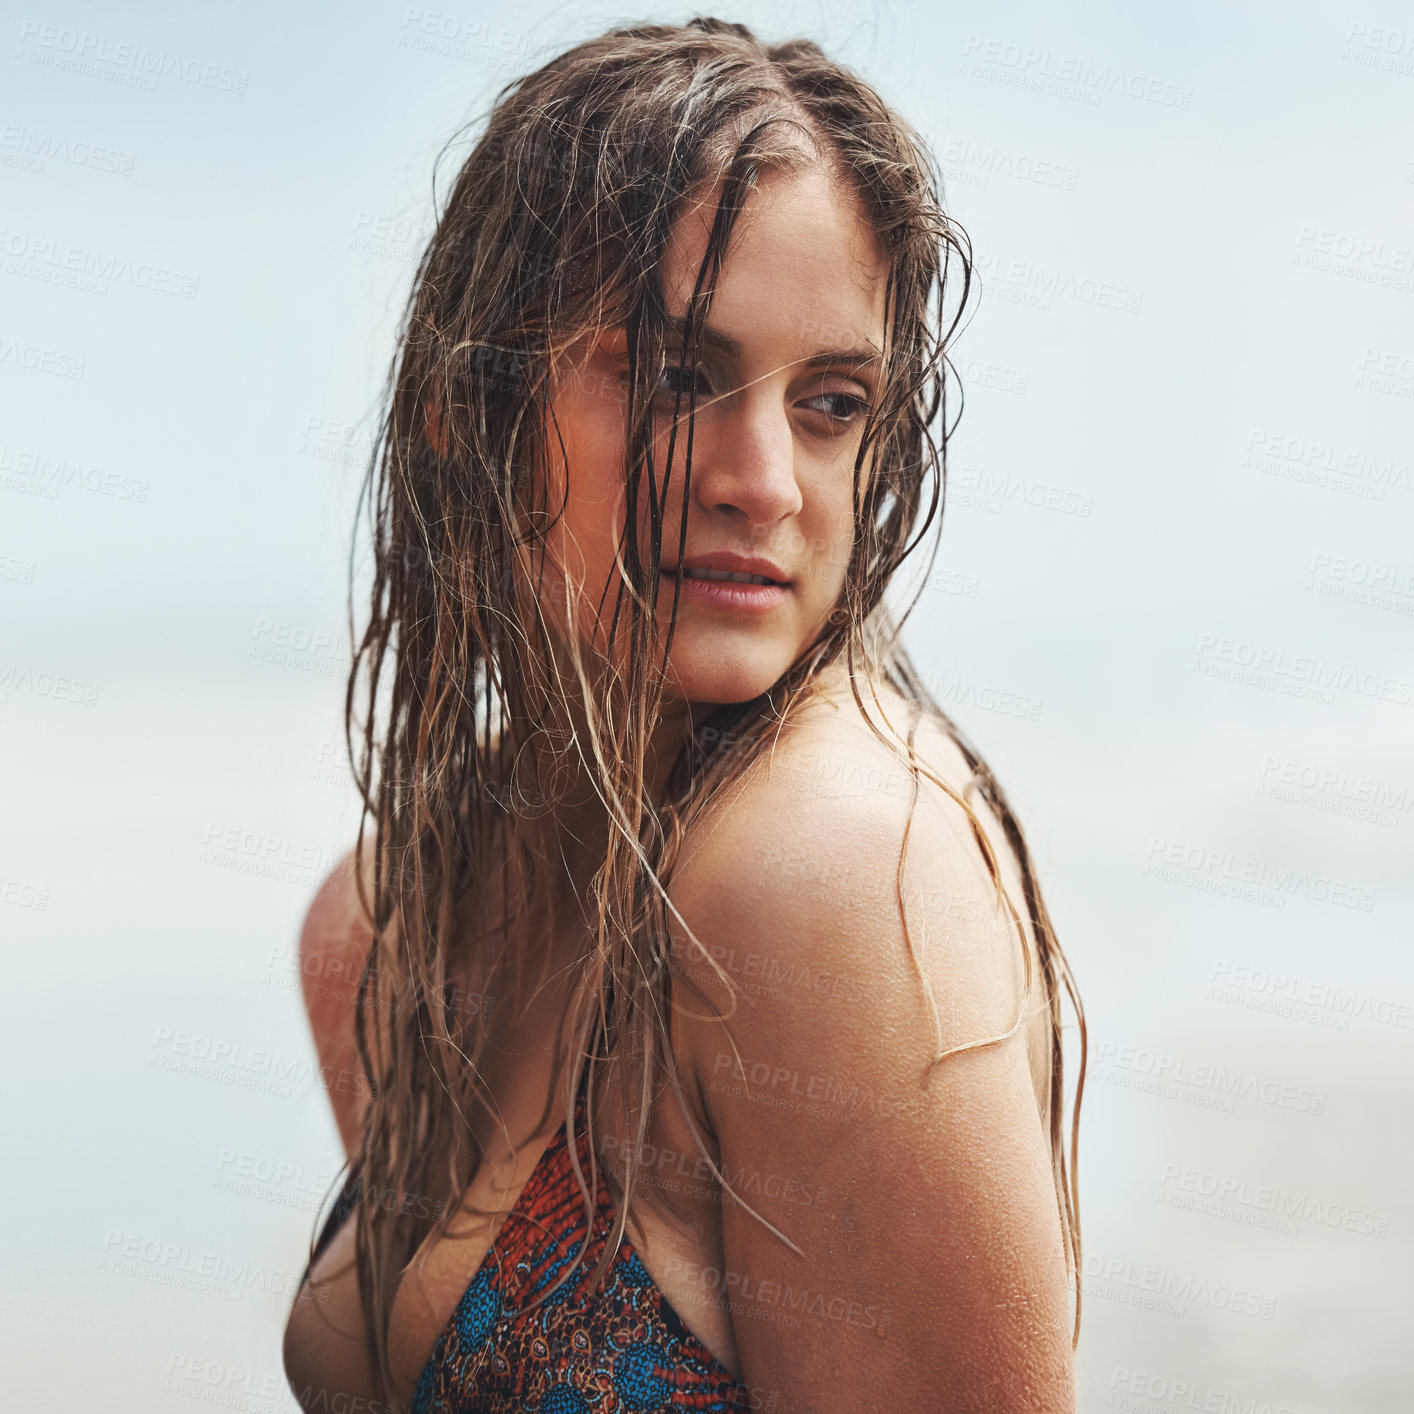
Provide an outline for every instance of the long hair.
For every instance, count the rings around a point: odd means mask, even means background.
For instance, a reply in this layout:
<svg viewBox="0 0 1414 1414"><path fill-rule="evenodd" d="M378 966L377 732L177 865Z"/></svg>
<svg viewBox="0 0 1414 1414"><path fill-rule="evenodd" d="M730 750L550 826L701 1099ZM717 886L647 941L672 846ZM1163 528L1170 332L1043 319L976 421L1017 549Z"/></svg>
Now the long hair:
<svg viewBox="0 0 1414 1414"><path fill-rule="evenodd" d="M534 845L533 817L555 808L554 769L526 787L525 761L558 762L587 777L607 810L610 842L590 888L595 933L574 977L560 1037L573 1078L613 1057L638 1140L628 1142L615 1225L595 1279L617 1251L633 1197L652 1096L678 1084L665 1022L672 1004L667 889L687 831L707 803L769 750L773 735L811 699L824 668L846 666L858 705L860 680L887 687L953 734L973 771L971 784L995 811L1018 861L1052 1032L1048 1130L1078 1338L1080 1255L1076 1150L1086 1034L1079 999L1047 914L1024 837L1000 787L912 668L883 596L894 574L941 511L946 485L949 348L972 282L969 241L943 210L937 165L922 138L868 84L805 39L765 45L746 26L700 17L683 26L631 25L582 43L503 87L446 200L404 312L364 494L374 542L371 612L355 643L344 716L362 806L358 859L371 830L372 887L358 886L374 937L359 984L355 1031L371 1099L355 1163L362 1183L355 1243L368 1346L383 1398L391 1398L387 1328L398 1281L420 1244L446 1227L482 1160L471 1118L496 1106L479 1073L483 1028L468 1024L455 957L483 943L467 925L492 915L513 965L536 955L526 911L548 895L556 864ZM841 596L819 633L768 692L699 715L658 801L645 788L645 763L677 615L674 601L665 644L656 616L660 565L681 567L684 545L665 546L653 398L665 361L664 257L674 221L694 192L716 191L715 215L679 346L689 370L734 225L760 174L809 160L821 160L855 199L887 265L884 366L856 459L852 546ZM631 513L623 526L606 654L586 663L573 630L563 645L544 616L542 538L556 516L538 475L557 436L550 395L565 350L610 319L628 331L623 483L629 508L647 491L647 526ZM1068 1163L1062 1138L1062 986L1077 1010L1082 1048ZM695 395L690 391L668 430L668 469L681 465L685 527ZM873 729L919 775L926 775L969 814L1002 899L1001 875L971 807L899 740ZM586 1178L573 1166L587 1206L597 1172ZM493 862L503 887L488 899Z"/></svg>

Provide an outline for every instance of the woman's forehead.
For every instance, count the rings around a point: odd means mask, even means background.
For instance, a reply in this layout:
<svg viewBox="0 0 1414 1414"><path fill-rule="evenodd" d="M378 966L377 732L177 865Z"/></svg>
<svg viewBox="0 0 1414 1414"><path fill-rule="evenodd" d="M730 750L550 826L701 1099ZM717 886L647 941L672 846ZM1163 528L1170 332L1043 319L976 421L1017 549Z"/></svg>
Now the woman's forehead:
<svg viewBox="0 0 1414 1414"><path fill-rule="evenodd" d="M743 205L712 286L710 324L723 351L741 357L753 347L779 343L881 349L888 268L854 191L818 163L797 172L766 171ZM673 226L664 259L664 297L670 321L682 323L706 252L716 205L700 199L687 206Z"/></svg>

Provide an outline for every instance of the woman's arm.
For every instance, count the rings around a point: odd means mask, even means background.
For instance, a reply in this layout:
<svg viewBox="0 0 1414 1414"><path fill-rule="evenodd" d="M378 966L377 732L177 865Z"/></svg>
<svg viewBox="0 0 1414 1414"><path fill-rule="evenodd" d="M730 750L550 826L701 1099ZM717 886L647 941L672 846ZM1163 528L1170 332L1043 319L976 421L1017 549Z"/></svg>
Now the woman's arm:
<svg viewBox="0 0 1414 1414"><path fill-rule="evenodd" d="M310 904L301 931L298 949L302 992L325 1086L346 1153L351 1159L359 1145L368 1096L357 1049L354 1026L359 979L371 944L371 932L359 902L353 850L334 867ZM365 849L365 869L370 851Z"/></svg>
<svg viewBox="0 0 1414 1414"><path fill-rule="evenodd" d="M352 1159L359 1145L367 1102L353 1028L359 980L371 937L359 904L352 851L341 860L321 886L307 912L299 939L301 985L322 1074L346 1154ZM355 1264L354 1223L350 1215L339 1225L310 1269L292 1307L283 1339L283 1362L289 1384L302 1410L373 1408L374 1390L363 1332L363 1313Z"/></svg>
<svg viewBox="0 0 1414 1414"><path fill-rule="evenodd" d="M794 1414L851 1414L864 1408L1068 1414L1074 1409L1070 1316L1061 1219L1023 1031L1008 1041L928 1064L937 1049L933 1020L906 944L894 888L912 781L882 745L862 734L844 739L795 741L748 787L678 869L671 897L704 945L721 959L743 994L730 1022L683 1021L687 1054L720 1147L721 1166L748 1203L802 1249L799 1255L724 1195L722 1299L728 1301L746 1385L780 1392L779 1407ZM1016 1018L1023 980L1021 948L1005 908L992 914L993 885L961 809L924 781L909 837L905 879L909 926L937 1000L944 1047L1006 1031ZM682 937L675 937L676 966L705 988L715 1010L729 1007L728 995ZM806 1203L792 1180L816 1185ZM684 993L684 1008L708 1010ZM1038 977L1032 1005L1044 1002Z"/></svg>

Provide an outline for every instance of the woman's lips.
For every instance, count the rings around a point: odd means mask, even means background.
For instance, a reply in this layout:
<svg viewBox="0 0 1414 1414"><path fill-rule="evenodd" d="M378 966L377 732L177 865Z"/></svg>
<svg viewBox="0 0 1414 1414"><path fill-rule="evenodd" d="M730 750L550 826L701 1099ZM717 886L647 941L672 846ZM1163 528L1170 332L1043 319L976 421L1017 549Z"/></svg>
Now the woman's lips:
<svg viewBox="0 0 1414 1414"><path fill-rule="evenodd" d="M680 581L672 572L664 570L660 573L667 589L680 582L680 602L730 610L763 611L774 607L784 601L790 589L789 584L762 584L720 579L700 579L684 575Z"/></svg>

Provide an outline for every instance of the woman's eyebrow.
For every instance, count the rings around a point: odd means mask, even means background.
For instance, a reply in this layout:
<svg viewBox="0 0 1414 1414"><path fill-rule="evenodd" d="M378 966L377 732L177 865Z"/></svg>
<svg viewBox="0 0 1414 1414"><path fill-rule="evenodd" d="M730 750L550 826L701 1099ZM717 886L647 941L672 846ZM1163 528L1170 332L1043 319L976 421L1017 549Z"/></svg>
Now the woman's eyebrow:
<svg viewBox="0 0 1414 1414"><path fill-rule="evenodd" d="M815 367L847 364L857 369L873 369L881 363L880 352L870 344L837 349L823 350L793 362L808 367ZM699 330L699 338L702 344L716 349L728 356L739 359L743 352L742 345L730 336L710 325L703 325ZM685 318L669 316L666 322L668 331L682 338L686 336L687 322Z"/></svg>

